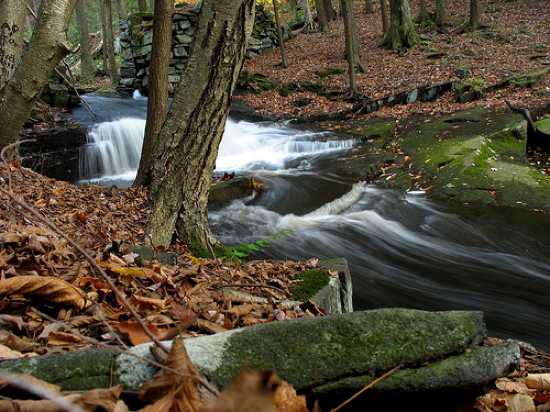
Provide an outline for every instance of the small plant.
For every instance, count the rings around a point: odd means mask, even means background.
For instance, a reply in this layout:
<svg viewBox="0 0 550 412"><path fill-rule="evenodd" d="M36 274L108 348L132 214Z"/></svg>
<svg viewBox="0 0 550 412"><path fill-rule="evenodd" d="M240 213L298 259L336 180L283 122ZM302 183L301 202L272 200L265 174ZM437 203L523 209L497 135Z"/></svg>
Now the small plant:
<svg viewBox="0 0 550 412"><path fill-rule="evenodd" d="M245 243L234 246L230 246L222 247L218 252L216 256L223 260L229 260L235 262L240 262L257 252L259 252L267 247L272 242L287 236L293 231L289 229L282 230L270 236L251 243Z"/></svg>
<svg viewBox="0 0 550 412"><path fill-rule="evenodd" d="M295 285L291 290L293 299L300 301L306 301L308 300L329 283L330 277L326 270L318 269L311 269L301 273L296 276L296 279L302 281Z"/></svg>

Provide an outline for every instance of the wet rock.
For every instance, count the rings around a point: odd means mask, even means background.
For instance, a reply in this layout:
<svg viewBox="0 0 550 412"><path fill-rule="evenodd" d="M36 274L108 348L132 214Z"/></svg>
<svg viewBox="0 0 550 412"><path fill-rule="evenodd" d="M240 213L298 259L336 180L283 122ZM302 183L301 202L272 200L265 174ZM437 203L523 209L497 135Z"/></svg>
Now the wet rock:
<svg viewBox="0 0 550 412"><path fill-rule="evenodd" d="M237 177L232 179L215 183L211 188L209 194L209 205L211 206L218 207L231 201L253 195L255 190L256 184L255 179L251 177Z"/></svg>

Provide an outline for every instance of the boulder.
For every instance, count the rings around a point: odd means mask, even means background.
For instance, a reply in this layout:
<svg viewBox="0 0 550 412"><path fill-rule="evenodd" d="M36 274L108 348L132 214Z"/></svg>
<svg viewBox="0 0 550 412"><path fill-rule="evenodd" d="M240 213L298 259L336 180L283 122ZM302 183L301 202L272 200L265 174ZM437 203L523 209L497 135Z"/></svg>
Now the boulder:
<svg viewBox="0 0 550 412"><path fill-rule="evenodd" d="M217 207L237 199L247 197L253 195L256 183L253 177L237 177L232 179L215 183L210 189L209 196L209 205L212 206Z"/></svg>

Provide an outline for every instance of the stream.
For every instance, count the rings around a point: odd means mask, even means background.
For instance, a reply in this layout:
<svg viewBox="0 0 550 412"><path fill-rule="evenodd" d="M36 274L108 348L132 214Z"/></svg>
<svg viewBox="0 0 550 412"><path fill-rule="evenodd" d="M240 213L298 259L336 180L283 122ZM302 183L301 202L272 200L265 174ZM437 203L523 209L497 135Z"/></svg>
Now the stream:
<svg viewBox="0 0 550 412"><path fill-rule="evenodd" d="M360 181L367 167L368 157L360 142L328 133L293 128L285 124L253 123L229 118L219 152L215 172L235 172L239 175L251 175L264 182L265 192L252 198L238 200L220 209L208 211L211 225L218 237L225 243L246 243L268 237L271 241L260 257L290 259L345 257L349 261L353 278L355 309L402 307L430 310L471 309L484 311L490 335L517 338L550 351L550 237L548 233L550 217L517 209L478 208L432 202L422 192L402 193L365 184ZM74 119L89 127L89 144L82 149L80 164L81 183L127 186L133 181L139 160L145 124L146 100L137 94L131 99L98 96L92 94L84 97L97 115L95 119L82 107L73 113Z"/></svg>

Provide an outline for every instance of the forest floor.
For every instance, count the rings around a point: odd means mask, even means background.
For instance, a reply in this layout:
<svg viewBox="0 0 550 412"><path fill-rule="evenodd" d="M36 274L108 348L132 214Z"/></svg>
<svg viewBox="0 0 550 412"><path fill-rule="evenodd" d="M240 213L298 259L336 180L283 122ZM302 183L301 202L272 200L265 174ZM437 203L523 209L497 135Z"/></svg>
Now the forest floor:
<svg viewBox="0 0 550 412"><path fill-rule="evenodd" d="M462 28L467 19L468 7L463 0L448 0L449 24L443 33L433 26L419 27L420 44L404 53L398 54L381 47L382 29L379 7L373 14L364 14L364 2L356 2L356 15L363 63L366 72L357 74L357 81L362 95L369 99L378 99L429 84L437 84L448 81L464 81L481 85L490 85L514 75L532 73L550 66L550 11L546 0L511 1L507 0L481 0L483 29L465 33ZM331 31L323 33L300 34L286 42L287 68L279 67L280 57L278 48L245 62L244 70L250 74L261 74L274 84L288 84L294 82L313 82L331 93L330 98L310 91L283 93L277 88L240 94L239 98L262 114L284 118L297 118L352 109L353 102L346 99L348 81L344 49L343 23L341 19L331 23ZM527 107L536 106L550 99L550 75L530 87L512 86L485 94L477 101L457 104L453 90L434 101L386 107L368 115L357 115L353 118L380 117L402 118L417 113L433 114L453 112L473 107L503 108L505 98Z"/></svg>

